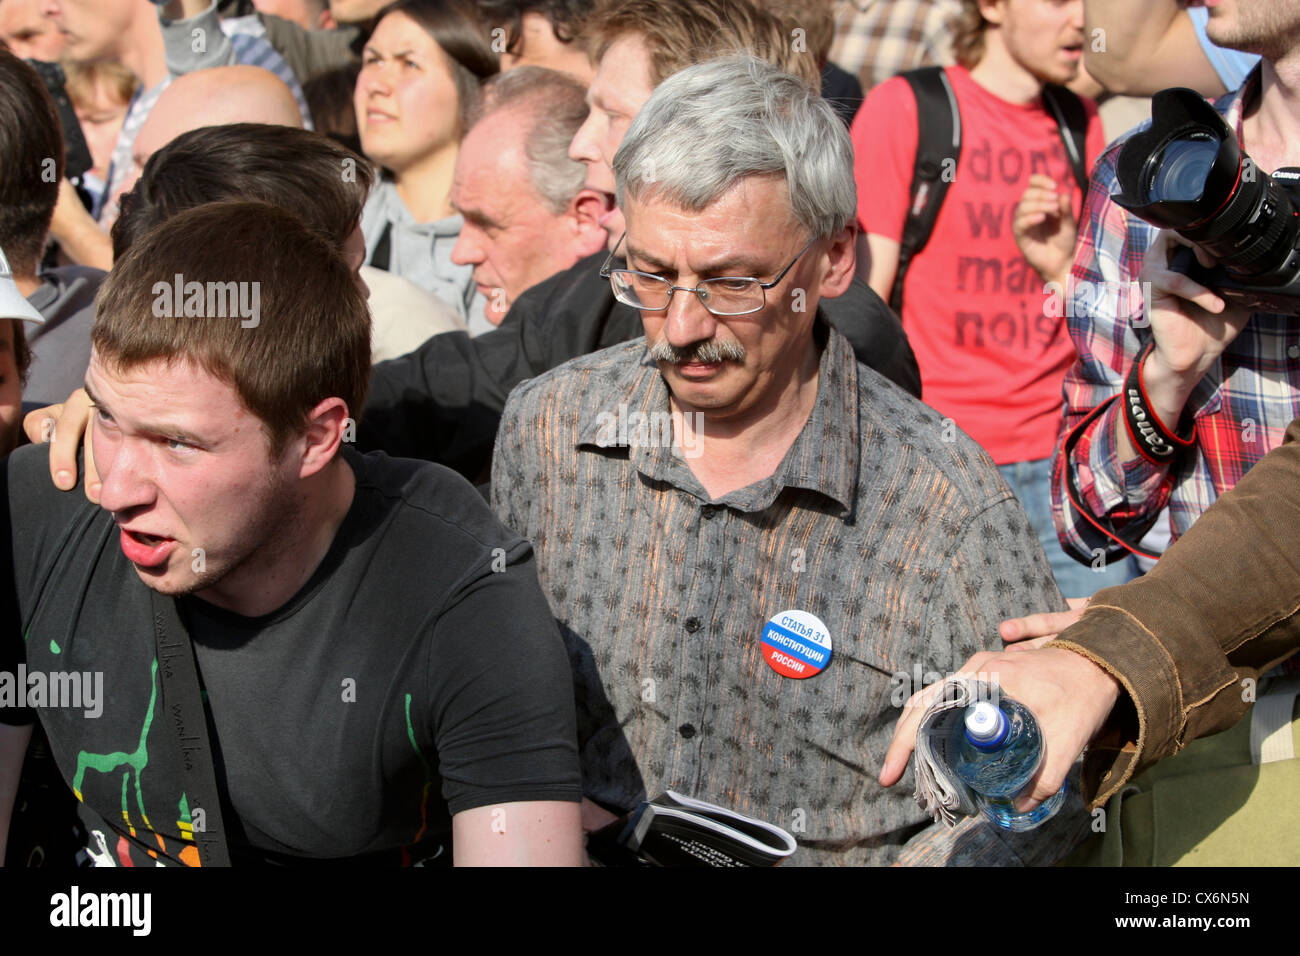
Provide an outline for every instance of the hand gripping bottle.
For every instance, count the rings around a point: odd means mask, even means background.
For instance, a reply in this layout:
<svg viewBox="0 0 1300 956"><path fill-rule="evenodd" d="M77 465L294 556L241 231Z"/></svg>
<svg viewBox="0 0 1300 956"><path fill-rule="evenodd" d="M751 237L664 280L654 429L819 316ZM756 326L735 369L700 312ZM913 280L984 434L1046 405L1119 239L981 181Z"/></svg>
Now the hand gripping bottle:
<svg viewBox="0 0 1300 956"><path fill-rule="evenodd" d="M1064 800L1065 787L1029 813L1018 813L1012 803L1037 771L1043 758L1042 736L1034 716L1024 705L1003 695L997 704L983 700L965 709L964 722L957 724L954 770L976 793L982 813L994 824L1014 832L1032 829L1056 814Z"/></svg>

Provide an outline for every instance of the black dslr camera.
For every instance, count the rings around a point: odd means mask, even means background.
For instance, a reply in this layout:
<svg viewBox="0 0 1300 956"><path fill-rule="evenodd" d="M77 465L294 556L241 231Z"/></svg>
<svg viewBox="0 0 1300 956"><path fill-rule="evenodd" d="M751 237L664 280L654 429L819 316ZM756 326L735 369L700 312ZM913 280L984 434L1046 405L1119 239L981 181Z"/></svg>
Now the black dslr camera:
<svg viewBox="0 0 1300 956"><path fill-rule="evenodd" d="M1112 200L1153 225L1172 229L1203 248L1220 263L1212 269L1202 268L1189 248L1178 248L1170 266L1223 296L1230 303L1258 311L1300 315L1300 168L1282 168L1270 175L1257 168L1220 115L1201 95L1189 89L1177 88L1159 91L1152 100L1152 126L1127 140L1117 159L1117 175L1121 190Z"/></svg>

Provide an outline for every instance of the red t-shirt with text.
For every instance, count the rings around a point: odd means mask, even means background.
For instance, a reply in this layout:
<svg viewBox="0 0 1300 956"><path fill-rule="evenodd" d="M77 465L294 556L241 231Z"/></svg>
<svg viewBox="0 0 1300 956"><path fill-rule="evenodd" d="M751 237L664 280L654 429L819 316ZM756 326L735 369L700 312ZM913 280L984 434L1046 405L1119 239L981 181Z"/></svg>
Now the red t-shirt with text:
<svg viewBox="0 0 1300 956"><path fill-rule="evenodd" d="M920 368L923 400L953 421L983 446L998 464L1047 458L1052 452L1062 410L1062 379L1074 356L1064 317L1045 314L1061 308L1045 308L1044 282L1018 251L1011 229L1014 211L1032 173L1043 172L1069 192L1077 219L1083 202L1054 119L1038 100L1024 106L1006 102L977 84L966 69L956 65L946 70L957 98L962 125L961 153L930 240L909 266L903 290L903 323ZM860 223L865 231L898 241L905 221L917 145L917 102L905 80L898 76L872 89L852 126ZM1088 118L1086 159L1089 169L1105 143L1094 103L1085 100Z"/></svg>

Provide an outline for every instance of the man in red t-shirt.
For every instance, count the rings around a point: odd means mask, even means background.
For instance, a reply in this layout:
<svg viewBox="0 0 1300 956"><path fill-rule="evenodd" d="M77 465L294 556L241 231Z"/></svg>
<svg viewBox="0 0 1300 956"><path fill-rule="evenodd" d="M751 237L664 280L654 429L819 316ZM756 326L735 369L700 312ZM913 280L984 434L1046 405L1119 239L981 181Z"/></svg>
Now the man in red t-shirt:
<svg viewBox="0 0 1300 956"><path fill-rule="evenodd" d="M1040 97L1045 83L1066 84L1078 74L1083 42L1083 0L963 0L963 11L954 23L957 64L944 70L956 98L961 122L961 151L928 243L912 260L903 288L903 322L920 367L923 399L988 450L1021 501L1045 548L1063 593L1074 598L1128 578L1127 568L1093 569L1075 562L1059 547L1050 513L1050 463L1062 409L1061 381L1075 354L1061 312L1044 293L1045 282L1066 275L1074 244L1076 213L1083 203L1054 117ZM866 241L858 268L875 291L888 299L898 266L901 237L909 205L918 134L917 102L906 80L897 77L873 89L852 126L860 219ZM1094 103L1084 100L1087 118L1086 161L1089 166L1105 145Z"/></svg>

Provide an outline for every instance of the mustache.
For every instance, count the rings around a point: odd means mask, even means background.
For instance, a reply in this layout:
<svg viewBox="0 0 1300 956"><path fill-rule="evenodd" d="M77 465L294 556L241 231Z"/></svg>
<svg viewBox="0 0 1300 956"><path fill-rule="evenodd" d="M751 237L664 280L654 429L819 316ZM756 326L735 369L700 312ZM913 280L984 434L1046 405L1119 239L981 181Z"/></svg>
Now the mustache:
<svg viewBox="0 0 1300 956"><path fill-rule="evenodd" d="M685 347L674 347L662 337L649 346L649 355L654 361L675 364L698 362L704 364L713 364L725 361L743 362L746 356L746 351L743 346L736 342L727 340L720 341L712 339L701 341Z"/></svg>

